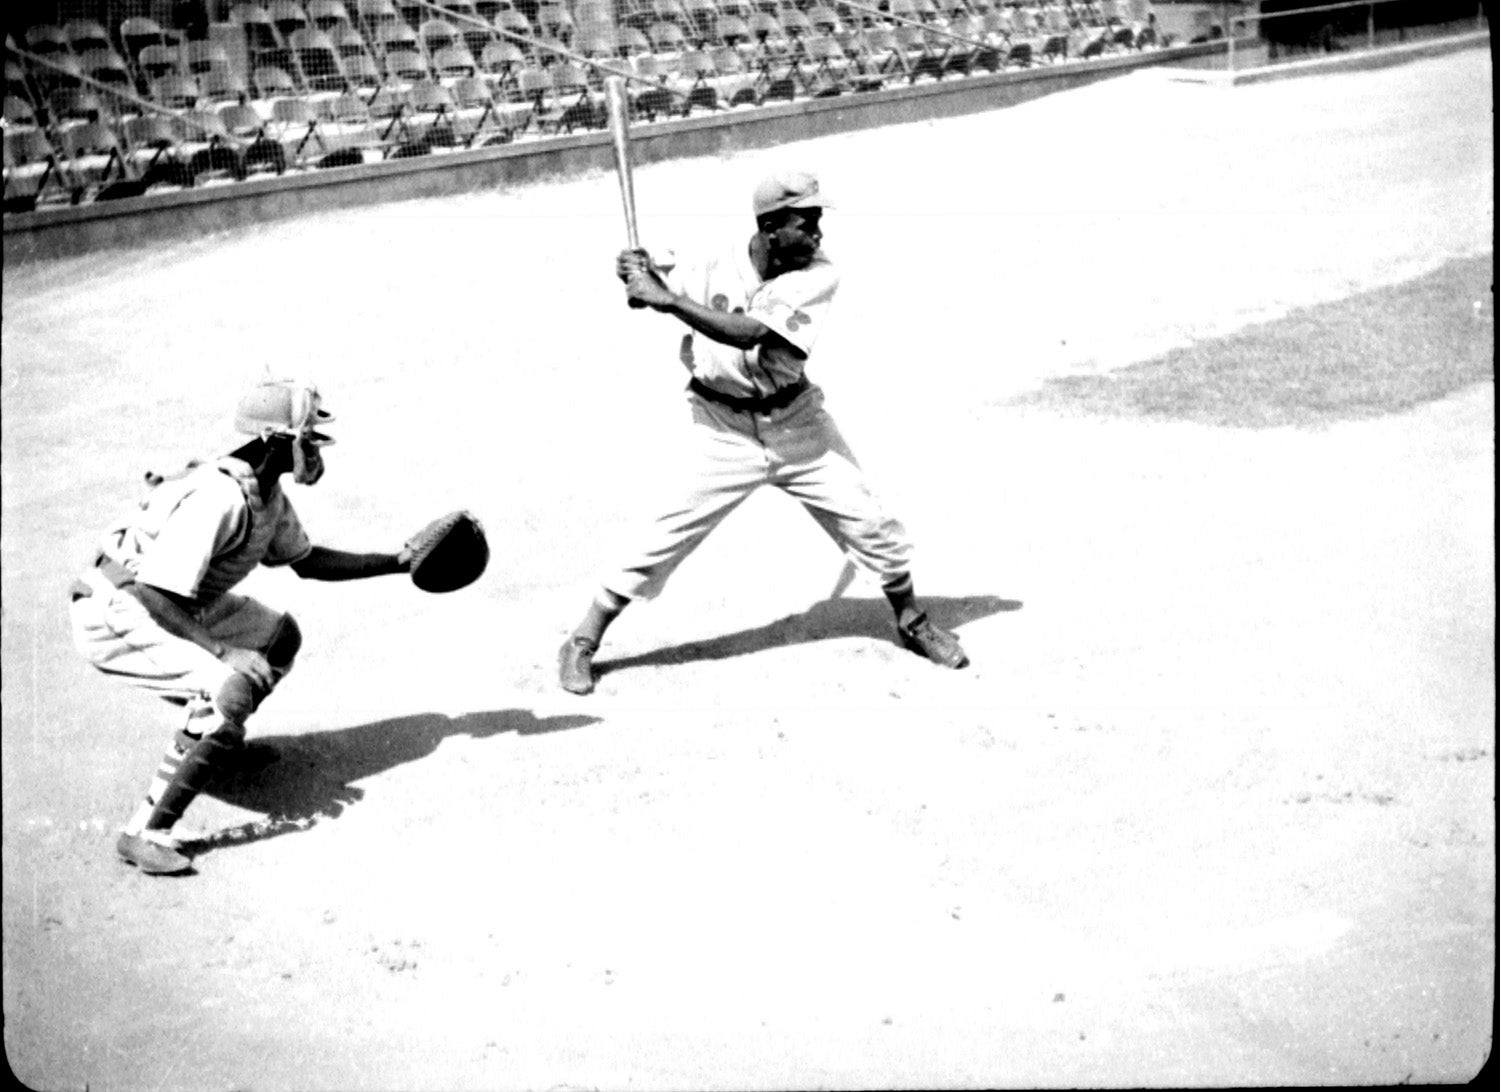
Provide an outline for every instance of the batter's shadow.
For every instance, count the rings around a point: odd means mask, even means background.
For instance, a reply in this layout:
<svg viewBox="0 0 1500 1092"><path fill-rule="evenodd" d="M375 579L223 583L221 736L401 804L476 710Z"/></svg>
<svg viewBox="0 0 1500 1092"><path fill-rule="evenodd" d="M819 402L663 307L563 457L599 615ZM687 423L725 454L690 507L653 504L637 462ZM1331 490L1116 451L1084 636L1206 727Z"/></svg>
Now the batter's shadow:
<svg viewBox="0 0 1500 1092"><path fill-rule="evenodd" d="M184 851L195 856L311 829L320 822L338 818L345 808L360 801L365 793L355 782L431 755L444 740L461 734L480 740L507 733L530 737L597 724L600 718L582 715L538 717L527 710L512 709L450 717L439 713L418 714L328 731L253 738L204 791L204 795L247 810L265 813L263 817L182 843Z"/></svg>
<svg viewBox="0 0 1500 1092"><path fill-rule="evenodd" d="M721 660L799 644L855 637L867 637L894 642L898 641L891 606L884 598L835 598L821 601L803 613L791 615L765 625L708 639L671 646L640 654L594 661L597 676L637 667ZM1023 602L993 596L923 597L919 600L933 622L950 631L996 614L1021 610Z"/></svg>

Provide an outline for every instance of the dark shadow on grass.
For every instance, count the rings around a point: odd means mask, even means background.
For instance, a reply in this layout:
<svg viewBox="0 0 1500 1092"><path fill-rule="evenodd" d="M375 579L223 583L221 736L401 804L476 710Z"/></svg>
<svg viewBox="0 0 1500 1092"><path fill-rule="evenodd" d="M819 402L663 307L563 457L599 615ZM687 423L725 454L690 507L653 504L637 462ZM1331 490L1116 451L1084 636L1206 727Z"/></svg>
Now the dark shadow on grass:
<svg viewBox="0 0 1500 1092"><path fill-rule="evenodd" d="M884 598L838 598L821 601L805 612L785 617L769 624L697 642L691 642L632 656L595 661L599 676L636 667L721 660L799 644L856 637L896 641L896 632L891 607ZM949 630L995 614L1020 610L1022 602L990 596L922 597L921 601L933 622Z"/></svg>
<svg viewBox="0 0 1500 1092"><path fill-rule="evenodd" d="M182 844L185 852L196 855L310 829L321 821L338 818L346 807L361 800L364 792L355 782L431 755L445 739L462 734L481 740L509 732L528 737L597 724L599 717L572 715L538 718L529 711L512 709L450 717L435 713L418 714L329 731L262 737L247 743L230 768L220 773L204 793L240 808L266 813L264 817Z"/></svg>

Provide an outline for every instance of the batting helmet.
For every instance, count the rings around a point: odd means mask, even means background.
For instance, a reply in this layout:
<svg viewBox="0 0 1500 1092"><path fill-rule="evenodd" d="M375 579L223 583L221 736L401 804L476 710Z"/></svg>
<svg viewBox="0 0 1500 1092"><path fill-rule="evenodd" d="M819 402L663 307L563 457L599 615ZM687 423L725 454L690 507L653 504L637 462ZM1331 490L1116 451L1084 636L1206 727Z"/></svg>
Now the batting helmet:
<svg viewBox="0 0 1500 1092"><path fill-rule="evenodd" d="M314 384L291 380L276 380L263 383L246 392L240 399L235 413L235 427L238 432L266 439L274 435L287 436L318 445L326 445L334 442L333 438L320 431L318 427L334 419L333 415L322 408L320 393Z"/></svg>

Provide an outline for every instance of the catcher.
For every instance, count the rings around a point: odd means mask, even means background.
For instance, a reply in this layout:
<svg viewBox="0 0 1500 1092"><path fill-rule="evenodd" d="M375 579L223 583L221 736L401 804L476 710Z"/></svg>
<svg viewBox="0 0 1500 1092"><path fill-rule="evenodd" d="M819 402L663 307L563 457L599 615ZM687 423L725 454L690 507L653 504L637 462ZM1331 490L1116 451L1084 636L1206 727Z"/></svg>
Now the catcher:
<svg viewBox="0 0 1500 1092"><path fill-rule="evenodd" d="M288 566L302 579L338 581L410 572L418 587L447 591L477 578L488 556L479 524L464 512L433 522L396 553L353 553L312 544L280 482L287 473L300 485L314 485L324 474L323 448L334 441L322 429L331 419L315 386L289 381L264 382L240 398L235 418L235 430L255 438L216 460L192 463L176 477L146 474L148 489L137 509L109 529L92 562L71 587L71 623L75 646L96 669L186 708L186 723L167 749L140 805L125 825L116 844L119 857L150 875L190 871L192 862L169 833L192 801L244 744L247 720L292 667L303 638L295 618L230 590L259 565ZM455 576L453 552L464 553L469 569Z"/></svg>

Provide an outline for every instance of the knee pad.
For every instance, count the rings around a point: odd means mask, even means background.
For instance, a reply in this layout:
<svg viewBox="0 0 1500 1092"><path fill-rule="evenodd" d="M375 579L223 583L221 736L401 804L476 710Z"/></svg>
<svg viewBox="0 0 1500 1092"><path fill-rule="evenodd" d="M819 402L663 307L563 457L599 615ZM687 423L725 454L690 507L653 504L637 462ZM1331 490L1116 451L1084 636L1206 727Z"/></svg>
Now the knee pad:
<svg viewBox="0 0 1500 1092"><path fill-rule="evenodd" d="M223 684L214 698L213 704L223 721L230 725L237 726L243 736L243 725L245 721L257 707L259 699L254 685L248 677L236 672Z"/></svg>
<svg viewBox="0 0 1500 1092"><path fill-rule="evenodd" d="M264 655L271 666L281 672L289 670L302 644L302 633L294 617L289 614L283 614L265 650Z"/></svg>

